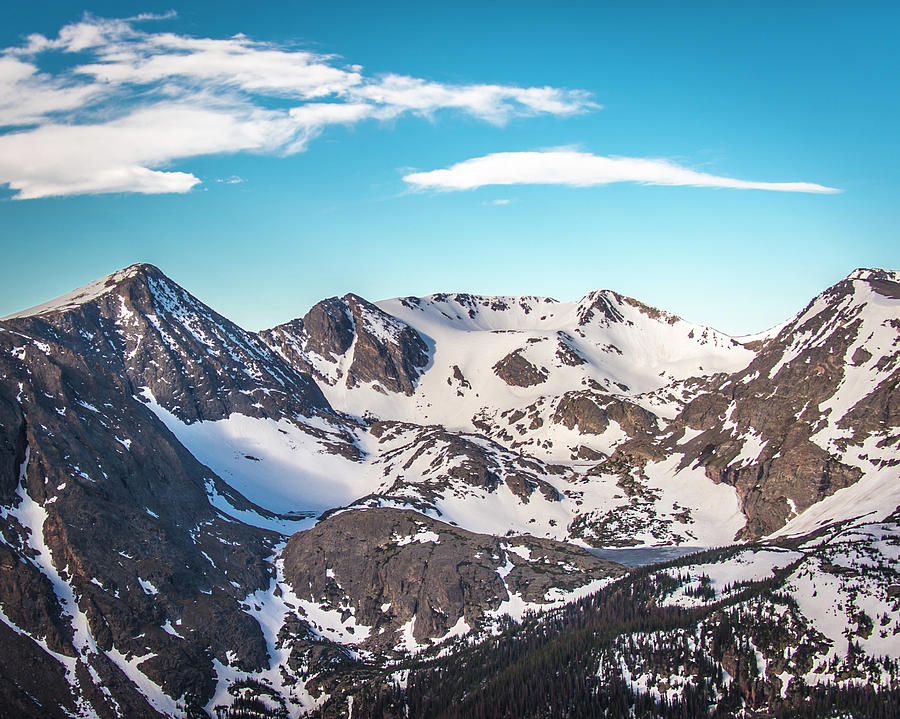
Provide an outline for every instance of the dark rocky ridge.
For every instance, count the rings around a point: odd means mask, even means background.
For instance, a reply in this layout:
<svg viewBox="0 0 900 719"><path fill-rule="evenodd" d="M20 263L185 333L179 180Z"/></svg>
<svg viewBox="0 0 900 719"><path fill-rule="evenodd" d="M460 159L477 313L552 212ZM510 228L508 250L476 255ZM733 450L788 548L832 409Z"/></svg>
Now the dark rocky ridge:
<svg viewBox="0 0 900 719"><path fill-rule="evenodd" d="M578 324L583 326L595 321L606 323L619 323L624 321L624 316L619 308L623 303L624 297L608 290L589 293L582 301L578 311Z"/></svg>
<svg viewBox="0 0 900 719"><path fill-rule="evenodd" d="M471 627L476 627L515 592L528 602L546 603L545 594L552 588L573 589L594 579L621 575L625 571L620 565L600 559L572 545L529 537L500 538L472 533L407 510L378 508L339 512L309 530L292 536L283 552L285 577L300 598L319 603L326 607L352 611L357 623L373 628L363 646L382 651L390 650L401 641L400 628L415 618L412 634L419 644L445 636L461 618ZM505 577L496 570L513 563Z"/></svg>
<svg viewBox="0 0 900 719"><path fill-rule="evenodd" d="M341 298L331 298L318 303L300 320L296 320L259 333L262 340L295 366L312 373L319 380L332 384L342 376L338 373L335 377L316 369L316 358L334 365L353 348L352 356L344 381L349 388L362 383L374 383L384 391L412 394L419 376L429 360L428 346L415 330L357 295L349 294Z"/></svg>
<svg viewBox="0 0 900 719"><path fill-rule="evenodd" d="M107 278L106 284L87 300L32 315L16 316L5 319L9 326L30 335L62 345L127 381L133 394L148 387L160 405L186 422L221 419L236 411L251 416L292 416L331 411L327 401L312 378L287 364L255 336L226 319L185 291L150 264L132 266Z"/></svg>
<svg viewBox="0 0 900 719"><path fill-rule="evenodd" d="M0 385L0 408L19 407L21 412L7 412L0 430L0 444L5 450L0 486L6 489L0 529L0 567L0 607L15 625L63 656L75 657L81 697L102 716L150 716L156 713L105 653L114 648L127 657L151 656L139 663L140 670L175 698L186 694L208 699L214 689L212 658L253 669L267 664L266 646L257 622L239 610L239 599L269 582L270 570L262 559L271 553L278 535L237 523L210 506L207 494L211 487L240 511L254 508L194 459L146 406L132 397L129 382L63 345L51 344L0 323L0 373L8 380ZM72 631L71 606L65 606L50 580L57 571L73 590L79 612L85 616L96 652ZM42 652L32 639L3 632L8 641L0 651L3 661ZM28 511L39 523L28 528L23 509L30 501L43 508L47 519ZM117 711L91 677L96 675L119 695ZM73 698L44 692L41 703L65 706ZM28 701L8 687L7 706ZM16 677L17 667L8 664L2 674ZM168 622L181 636L175 636L161 628ZM49 554L33 549L45 541ZM54 686L48 673L47 692Z"/></svg>

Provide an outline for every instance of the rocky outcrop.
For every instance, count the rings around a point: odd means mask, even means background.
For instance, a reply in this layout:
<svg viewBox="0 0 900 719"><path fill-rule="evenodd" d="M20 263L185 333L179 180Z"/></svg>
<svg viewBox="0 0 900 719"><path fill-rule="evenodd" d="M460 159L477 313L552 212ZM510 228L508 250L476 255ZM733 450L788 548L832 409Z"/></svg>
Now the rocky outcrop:
<svg viewBox="0 0 900 719"><path fill-rule="evenodd" d="M623 297L617 293L605 290L590 293L584 297L579 305L577 313L579 326L584 326L596 322L603 324L611 324L623 322L625 318L620 308L623 304Z"/></svg>
<svg viewBox="0 0 900 719"><path fill-rule="evenodd" d="M292 536L283 552L285 577L299 598L353 616L356 624L370 628L362 645L384 651L411 643L424 644L444 636L464 623L470 627L478 626L515 594L538 605L549 601L546 596L551 587L576 588L594 579L622 574L623 568L568 545L526 537L497 538L465 531L408 510L377 508L337 513L310 530Z"/></svg>
<svg viewBox="0 0 900 719"><path fill-rule="evenodd" d="M552 419L555 423L563 425L570 429L577 429L581 434L592 435L602 434L609 426L610 421L615 421L629 437L649 435L657 430L657 418L654 414L631 401L615 396L586 390L566 393L559 399Z"/></svg>
<svg viewBox="0 0 900 719"><path fill-rule="evenodd" d="M428 364L428 347L416 331L358 296L350 294L344 298L352 312L356 329L356 343L347 379L348 387L355 383L376 383L386 390L411 395L421 370Z"/></svg>
<svg viewBox="0 0 900 719"><path fill-rule="evenodd" d="M335 297L321 301L312 307L303 319L300 328L306 337L306 347L307 351L335 360L349 350L353 343L355 334L355 324L353 314L346 300Z"/></svg>
<svg viewBox="0 0 900 719"><path fill-rule="evenodd" d="M587 364L588 362L575 345L573 338L565 332L557 331L557 344L556 357L562 364L570 366L578 366Z"/></svg>
<svg viewBox="0 0 900 719"><path fill-rule="evenodd" d="M18 486L19 470L25 460L27 445L25 419L18 401L11 397L7 397L0 390L0 425L4 430L0 435L0 505L7 505L11 503Z"/></svg>
<svg viewBox="0 0 900 719"><path fill-rule="evenodd" d="M524 357L522 349L518 349L510 353L497 362L493 367L494 373L507 384L511 386L522 387L528 387L544 383L548 377L548 371L544 368L537 367Z"/></svg>
<svg viewBox="0 0 900 719"><path fill-rule="evenodd" d="M348 387L371 383L380 390L411 395L421 372L429 360L428 346L419 334L408 325L386 313L357 295L349 294L341 298L331 298L318 303L300 320L296 320L260 333L261 338L297 369L310 372L322 381L332 384L342 379Z"/></svg>

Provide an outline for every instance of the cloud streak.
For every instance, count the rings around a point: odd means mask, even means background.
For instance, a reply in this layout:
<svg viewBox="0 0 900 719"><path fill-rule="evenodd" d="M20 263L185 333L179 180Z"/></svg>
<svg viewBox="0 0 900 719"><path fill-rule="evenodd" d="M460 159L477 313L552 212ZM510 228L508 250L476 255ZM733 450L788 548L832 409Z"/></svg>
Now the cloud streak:
<svg viewBox="0 0 900 719"><path fill-rule="evenodd" d="M743 180L694 171L663 159L600 156L571 150L551 150L547 151L495 153L463 161L444 169L411 173L402 178L406 182L418 189L469 190L492 185L510 185L537 184L585 187L622 182L631 182L648 185L709 187L828 194L841 192L837 189L807 182L763 182Z"/></svg>
<svg viewBox="0 0 900 719"><path fill-rule="evenodd" d="M541 115L568 116L597 108L585 91L549 87L524 87L489 84L447 84L399 74L368 76L363 67L345 63L337 57L255 41L241 34L225 39L192 37L169 32L148 32L137 26L144 21L168 20L172 15L141 15L124 20L89 17L62 28L54 39L34 33L22 46L0 49L0 183L10 186L16 199L112 192L166 193L188 191L201 181L191 173L166 170L174 162L212 153L254 152L287 155L304 151L309 143L329 127L415 115L430 118L445 110L460 113L500 126L514 118ZM50 73L38 70L49 56L60 69Z"/></svg>

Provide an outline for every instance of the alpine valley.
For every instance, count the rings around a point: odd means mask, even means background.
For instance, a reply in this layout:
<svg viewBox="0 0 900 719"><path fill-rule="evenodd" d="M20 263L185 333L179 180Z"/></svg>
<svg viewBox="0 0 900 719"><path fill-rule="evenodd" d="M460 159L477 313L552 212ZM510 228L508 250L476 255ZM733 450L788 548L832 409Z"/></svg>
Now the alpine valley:
<svg viewBox="0 0 900 719"><path fill-rule="evenodd" d="M372 303L354 294L323 300L298 319L258 333L246 331L205 305L150 264L129 267L57 299L0 321L0 714L12 717L766 717L890 717L900 712L900 272L861 268L817 296L793 318L760 335L734 338L605 289L568 304L548 298L440 294Z"/></svg>

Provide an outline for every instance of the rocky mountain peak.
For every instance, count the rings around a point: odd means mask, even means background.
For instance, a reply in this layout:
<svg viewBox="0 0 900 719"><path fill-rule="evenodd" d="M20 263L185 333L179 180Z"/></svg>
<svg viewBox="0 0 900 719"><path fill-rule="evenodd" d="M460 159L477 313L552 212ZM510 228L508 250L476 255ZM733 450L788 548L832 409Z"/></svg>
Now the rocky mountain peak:
<svg viewBox="0 0 900 719"><path fill-rule="evenodd" d="M184 420L220 419L236 411L255 417L263 414L292 417L319 411L331 412L327 401L310 377L290 366L256 337L213 310L150 264L135 264L51 301L5 319L10 326L103 363L108 370L128 377L134 394L150 393L163 408Z"/></svg>
<svg viewBox="0 0 900 719"><path fill-rule="evenodd" d="M348 388L369 384L379 392L397 392L411 396L422 368L428 363L428 346L416 330L358 295L350 293L341 298L333 297L317 303L304 317L259 333L260 338L295 367L308 371L327 385L336 385L340 380Z"/></svg>
<svg viewBox="0 0 900 719"><path fill-rule="evenodd" d="M8 320L25 317L44 315L69 311L87 303L94 301L110 293L120 293L135 284L146 284L147 279L152 277L158 280L165 277L159 269L149 264L135 264L117 271L47 302L14 313L4 318Z"/></svg>
<svg viewBox="0 0 900 719"><path fill-rule="evenodd" d="M579 325L583 326L597 320L604 324L617 323L625 320L621 310L623 299L621 295L608 290L597 290L589 293L579 302L577 312Z"/></svg>
<svg viewBox="0 0 900 719"><path fill-rule="evenodd" d="M896 283L900 282L900 272L896 271L877 268L858 268L847 276L846 280L883 281Z"/></svg>
<svg viewBox="0 0 900 719"><path fill-rule="evenodd" d="M629 318L629 308L650 319L672 325L682 320L678 316L648 305L640 301L613 291L604 289L590 292L579 301L577 311L579 325L583 326L596 322L606 326L617 323L633 324L633 319Z"/></svg>

